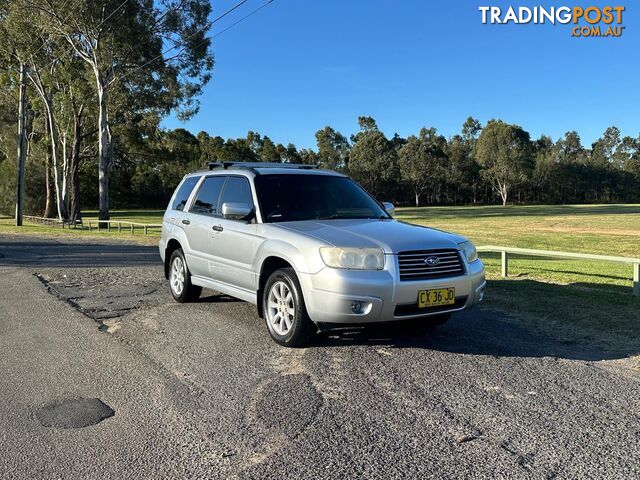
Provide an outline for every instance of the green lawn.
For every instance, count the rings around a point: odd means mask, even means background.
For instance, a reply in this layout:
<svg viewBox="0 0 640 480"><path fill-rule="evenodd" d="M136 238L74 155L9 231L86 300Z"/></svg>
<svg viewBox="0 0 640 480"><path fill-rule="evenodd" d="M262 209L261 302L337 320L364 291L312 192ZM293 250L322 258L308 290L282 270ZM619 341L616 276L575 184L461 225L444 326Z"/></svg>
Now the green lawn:
<svg viewBox="0 0 640 480"><path fill-rule="evenodd" d="M493 245L632 257L640 258L640 205L587 205L583 206L445 207L406 208L398 211L397 218L409 222L433 227L462 234L473 240L476 245ZM593 262L557 259L526 258L513 256L510 260L510 274L516 277L525 276L558 283L569 283L630 287L632 271L630 266ZM486 253L481 255L490 272L498 274L500 264L499 255Z"/></svg>
<svg viewBox="0 0 640 480"><path fill-rule="evenodd" d="M545 327L552 327L571 340L581 336L631 355L640 353L640 298L631 296L632 270L630 266L597 262L515 257L510 258L510 278L499 278L500 262L498 254L481 254L490 281L486 305ZM467 236L478 245L496 245L634 257L640 257L640 205L570 205L566 206L509 206L400 208L397 212L396 219L454 232ZM13 227L13 219L0 217L0 233L35 233L89 237L98 235L131 239L148 243L157 242L157 232L148 235L98 231L69 230L45 226L27 225L21 228ZM161 223L163 210L114 210L111 219L146 223ZM85 219L97 218L97 211L84 212Z"/></svg>
<svg viewBox="0 0 640 480"><path fill-rule="evenodd" d="M132 222L142 223L157 224L162 223L162 219L164 214L164 210L115 210L111 212L111 220L120 220ZM98 211L87 211L83 213L83 218L88 219L97 220L98 216Z"/></svg>
<svg viewBox="0 0 640 480"><path fill-rule="evenodd" d="M85 228L62 228L55 226L39 225L25 221L23 227L16 227L13 217L0 216L0 233L15 234L35 234L59 237L90 238L96 236L111 238L125 239L147 244L156 244L159 236L159 229L150 230L146 236L139 227L132 236L126 224L122 226L122 232L118 232L115 228L108 232L104 230L99 231L94 228L90 232L85 224ZM154 224L162 223L163 210L113 210L111 214L111 220L121 220L130 222ZM97 211L85 211L83 215L84 220L97 220Z"/></svg>

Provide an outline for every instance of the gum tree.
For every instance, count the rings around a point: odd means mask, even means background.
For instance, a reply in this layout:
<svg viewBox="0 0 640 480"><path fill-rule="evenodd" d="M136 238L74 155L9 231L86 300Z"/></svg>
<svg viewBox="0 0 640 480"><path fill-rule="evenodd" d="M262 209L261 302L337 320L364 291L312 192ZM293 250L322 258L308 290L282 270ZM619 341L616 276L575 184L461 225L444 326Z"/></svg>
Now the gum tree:
<svg viewBox="0 0 640 480"><path fill-rule="evenodd" d="M518 126L508 124L500 120L491 120L487 124L478 138L475 148L475 156L482 169L482 175L490 183L492 187L500 196L503 206L507 205L508 198L514 187L524 182L530 175L533 167L532 148L529 133Z"/></svg>
<svg viewBox="0 0 640 480"><path fill-rule="evenodd" d="M397 153L392 143L378 128L374 119L370 117L359 117L358 121L361 131L351 137L353 145L349 155L348 172L368 190L377 196L388 195L396 183L399 175L397 163Z"/></svg>
<svg viewBox="0 0 640 480"><path fill-rule="evenodd" d="M109 220L109 172L113 159L114 141L112 133L113 119L120 115L131 117L137 113L148 116L162 116L174 109L180 118L187 118L197 112L199 106L196 98L209 78L213 63L209 39L205 36L210 24L208 18L211 8L208 0L163 0L156 2L149 0L32 0L33 8L39 12L45 26L52 35L63 39L74 55L85 63L93 79L97 116L99 202L99 220Z"/></svg>
<svg viewBox="0 0 640 480"><path fill-rule="evenodd" d="M350 146L346 137L329 126L327 126L322 129L317 131L315 135L318 148L318 155L321 161L321 165L325 168L336 170L343 170L347 165Z"/></svg>
<svg viewBox="0 0 640 480"><path fill-rule="evenodd" d="M446 146L446 139L437 133L436 128L422 128L417 136L412 135L408 137L406 142L398 151L398 162L402 179L411 186L414 195L416 207L420 205L420 199L429 187L434 188L444 177L446 158L444 150Z"/></svg>

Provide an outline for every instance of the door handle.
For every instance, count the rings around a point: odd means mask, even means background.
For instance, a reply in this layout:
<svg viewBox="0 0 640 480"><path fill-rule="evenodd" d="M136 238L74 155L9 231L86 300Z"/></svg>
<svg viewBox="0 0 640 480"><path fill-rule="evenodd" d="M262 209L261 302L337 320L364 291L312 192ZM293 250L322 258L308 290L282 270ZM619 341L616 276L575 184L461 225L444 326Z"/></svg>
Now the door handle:
<svg viewBox="0 0 640 480"><path fill-rule="evenodd" d="M183 219L182 222L182 224L187 225L189 225L191 223L190 220L186 219Z"/></svg>
<svg viewBox="0 0 640 480"><path fill-rule="evenodd" d="M212 230L220 232L224 230L223 229L222 225L214 225L213 227L212 225Z"/></svg>

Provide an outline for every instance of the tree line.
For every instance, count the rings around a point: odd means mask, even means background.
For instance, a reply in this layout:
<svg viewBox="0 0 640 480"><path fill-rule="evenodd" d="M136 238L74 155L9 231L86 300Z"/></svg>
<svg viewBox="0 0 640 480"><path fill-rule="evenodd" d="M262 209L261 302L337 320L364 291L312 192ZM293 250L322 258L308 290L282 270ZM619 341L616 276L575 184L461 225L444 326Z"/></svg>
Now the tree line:
<svg viewBox="0 0 640 480"><path fill-rule="evenodd" d="M298 148L290 142L286 146L250 130L245 137L225 139L202 131L195 135L184 129L166 130L155 128L142 137L129 132L118 139L110 169L110 203L113 208L164 208L177 184L186 173L205 168L208 161L236 161L310 164L347 173L381 200L389 200L401 205L453 205L525 203L551 204L580 203L640 202L640 138L622 137L617 127L609 127L590 148L583 147L578 133L571 131L555 141L545 135L533 141L522 127L491 119L484 127L478 120L469 117L458 134L446 138L433 127L420 129L416 134L403 138L396 134L387 139L371 117L359 117L360 131L348 138L329 126L316 131L316 149ZM27 191L28 209L31 213L54 216L55 189L47 186L52 180L44 136L30 135ZM81 158L77 178L82 208L95 209L100 205L99 157L88 155ZM7 155L0 165L3 204L0 209L10 212L14 176L15 162Z"/></svg>
<svg viewBox="0 0 640 480"><path fill-rule="evenodd" d="M210 78L213 62L210 39L205 35L212 22L208 19L211 9L209 0L163 0L158 2L136 0L0 0L0 162L15 155L15 125L25 126L19 134L26 137L26 155L28 191L27 210L65 219L75 219L81 214L82 186L90 175L95 183L88 191L97 192L97 199L90 204L99 208L99 219L109 219L110 175L125 158L122 152L158 131L160 120L172 111L185 120L198 111L197 97ZM2 164L2 198L8 197L6 177L11 176L10 168ZM27 111L19 120L18 111ZM95 172L86 172L90 164Z"/></svg>
<svg viewBox="0 0 640 480"><path fill-rule="evenodd" d="M281 144L252 130L243 138L225 138L200 131L195 135L184 129L160 129L160 121L171 112L186 120L198 112L198 96L211 76L213 65L210 40L204 35L210 26L208 0L164 0L160 3L137 0L0 0L0 212L12 213L16 200L16 130L21 82L19 72L25 70L26 213L73 220L80 217L82 209L98 209L100 219L109 219L109 208L164 207L184 173L205 167L208 161L256 161L313 164L347 173L381 200L389 200L401 205L453 205L495 203L588 203L640 201L640 137L625 137L612 125L590 146L585 146L574 130L555 140L545 135L533 140L523 127L492 119L484 125L469 116L458 133L447 138L434 127L425 127L405 138L399 135L385 136L372 117L358 117L359 131L347 137L328 125L315 133L316 148L298 148L293 143Z"/></svg>

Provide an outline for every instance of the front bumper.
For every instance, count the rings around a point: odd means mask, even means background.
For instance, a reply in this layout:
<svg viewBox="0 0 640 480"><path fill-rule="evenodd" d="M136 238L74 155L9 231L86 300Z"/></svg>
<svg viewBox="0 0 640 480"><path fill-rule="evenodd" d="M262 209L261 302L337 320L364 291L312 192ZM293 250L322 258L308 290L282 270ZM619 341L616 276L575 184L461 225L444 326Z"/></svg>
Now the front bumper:
<svg viewBox="0 0 640 480"><path fill-rule="evenodd" d="M396 261L389 262L388 269L379 271L365 271L325 268L315 274L299 274L308 314L315 323L371 323L416 318L458 311L468 308L482 301L486 284L484 268L481 260L465 265L467 273L456 277L409 281L399 281ZM417 308L418 294L419 290L454 287L456 292L456 305L423 310ZM354 311L354 304L359 304L361 309Z"/></svg>

